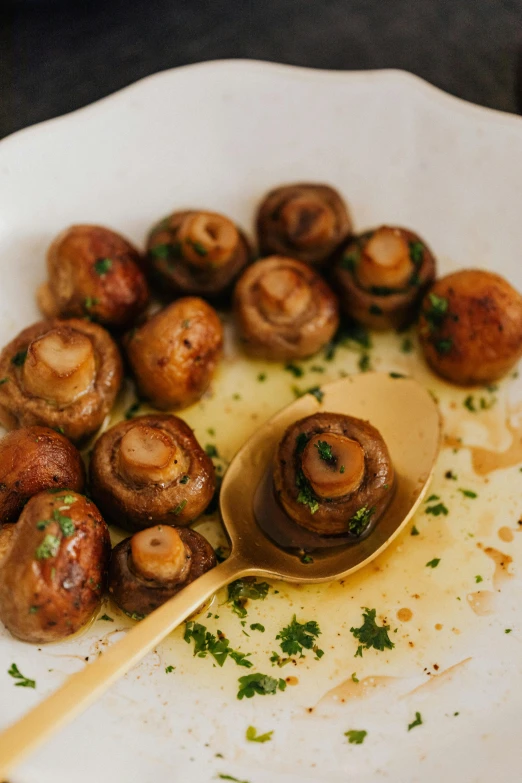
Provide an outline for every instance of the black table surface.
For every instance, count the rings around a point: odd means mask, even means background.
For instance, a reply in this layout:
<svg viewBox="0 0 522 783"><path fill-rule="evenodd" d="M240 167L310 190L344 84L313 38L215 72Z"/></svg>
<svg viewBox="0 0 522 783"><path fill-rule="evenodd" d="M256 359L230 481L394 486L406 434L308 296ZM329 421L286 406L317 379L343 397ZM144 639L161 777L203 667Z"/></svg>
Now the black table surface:
<svg viewBox="0 0 522 783"><path fill-rule="evenodd" d="M76 109L156 71L196 61L235 57L252 58L329 69L403 68L411 71L453 94L482 105L513 112L517 111L517 64L522 43L522 0L0 0L0 137L37 122Z"/></svg>

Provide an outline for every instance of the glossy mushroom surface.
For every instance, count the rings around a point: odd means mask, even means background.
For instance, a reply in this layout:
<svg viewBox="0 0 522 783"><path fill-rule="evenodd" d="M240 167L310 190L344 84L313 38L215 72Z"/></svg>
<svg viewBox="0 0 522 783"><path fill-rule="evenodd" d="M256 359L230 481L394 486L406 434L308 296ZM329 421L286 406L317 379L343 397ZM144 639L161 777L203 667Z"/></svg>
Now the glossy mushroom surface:
<svg viewBox="0 0 522 783"><path fill-rule="evenodd" d="M0 519L2 523L15 522L28 499L45 489L56 489L65 488L79 492L83 491L85 475L84 465L80 453L63 435L47 427L34 426L11 431L0 440Z"/></svg>
<svg viewBox="0 0 522 783"><path fill-rule="evenodd" d="M340 299L341 308L348 316L375 330L402 329L409 325L416 317L422 297L435 278L436 265L434 257L427 245L418 235L407 229L397 227L381 226L350 241L340 250L332 272L333 287Z"/></svg>
<svg viewBox="0 0 522 783"><path fill-rule="evenodd" d="M84 496L66 490L60 493L44 491L29 500L12 532L6 553L0 563L0 619L13 636L27 642L40 643L57 641L73 634L87 623L100 604L106 581L110 552L110 542L108 528L95 505Z"/></svg>
<svg viewBox="0 0 522 783"><path fill-rule="evenodd" d="M122 610L136 619L142 618L164 603L189 584L216 565L216 559L213 548L202 535L191 529L170 527L161 525L146 529L122 541L113 549L109 574L109 595Z"/></svg>
<svg viewBox="0 0 522 783"><path fill-rule="evenodd" d="M309 265L297 260L280 256L272 256L250 265L238 281L234 293L234 312L244 350L252 356L280 361L306 357L314 354L332 338L339 324L338 302L333 292L322 278Z"/></svg>
<svg viewBox="0 0 522 783"><path fill-rule="evenodd" d="M346 203L336 190L326 185L310 183L297 183L276 188L266 195L259 208L257 218L257 229L260 248L262 255L280 255L292 257L308 264L319 265L323 264L340 244L345 241L352 231L352 223Z"/></svg>
<svg viewBox="0 0 522 783"><path fill-rule="evenodd" d="M458 385L487 384L498 380L511 369L522 355L522 296L501 276L485 270L470 269L456 272L438 280L423 300L418 326L419 339L427 362L438 375Z"/></svg>
<svg viewBox="0 0 522 783"><path fill-rule="evenodd" d="M200 399L210 384L222 353L223 339L223 329L216 311L202 299L195 297L186 297L178 300L154 315L144 324L130 333L126 339L127 354L140 394L149 400L156 407L163 410L183 408Z"/></svg>
<svg viewBox="0 0 522 783"><path fill-rule="evenodd" d="M238 275L251 259L251 249L243 232L228 218L218 213L191 210L176 212L159 222L151 231L147 243L147 260L159 282L178 295L195 295L211 298L221 297L230 289Z"/></svg>
<svg viewBox="0 0 522 783"><path fill-rule="evenodd" d="M54 319L37 323L25 329L5 347L0 355L0 423L8 429L37 425L53 427L75 443L83 441L97 430L111 409L122 381L123 369L118 348L108 333L100 326L85 320L73 319L66 321Z"/></svg>
<svg viewBox="0 0 522 783"><path fill-rule="evenodd" d="M138 530L157 524L184 526L195 520L211 502L215 488L215 473L212 461L202 449L189 426L176 416L162 415L141 416L119 423L103 434L96 443L90 463L90 479L92 496L108 520L125 529Z"/></svg>
<svg viewBox="0 0 522 783"><path fill-rule="evenodd" d="M149 297L148 285L141 268L142 261L138 250L121 236L109 229L93 225L75 225L60 233L50 246L47 255L48 281L38 291L38 304L46 317L78 317L87 316L109 328L121 328L130 326L146 307Z"/></svg>
<svg viewBox="0 0 522 783"><path fill-rule="evenodd" d="M342 536L355 541L374 526L392 500L394 485L394 471L386 444L378 431L368 422L353 417L332 413L318 413L295 422L286 431L279 444L273 466L273 482L277 500L290 519L299 526L323 536Z"/></svg>

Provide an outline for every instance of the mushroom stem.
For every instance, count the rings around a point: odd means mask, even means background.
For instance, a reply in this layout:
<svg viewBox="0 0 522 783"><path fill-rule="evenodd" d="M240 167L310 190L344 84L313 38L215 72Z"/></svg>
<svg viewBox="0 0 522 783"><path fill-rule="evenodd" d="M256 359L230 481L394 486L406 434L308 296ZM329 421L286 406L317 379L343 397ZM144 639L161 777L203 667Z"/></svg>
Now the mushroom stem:
<svg viewBox="0 0 522 783"><path fill-rule="evenodd" d="M357 279L361 286L368 288L375 287L381 287L400 290L406 287L414 270L414 266L410 257L409 245L399 231L388 227L380 227L373 235L366 244L356 268Z"/></svg>
<svg viewBox="0 0 522 783"><path fill-rule="evenodd" d="M301 195L290 199L285 203L281 211L281 217L288 239L295 245L302 248L314 247L325 243L332 237L336 228L336 221L334 212L321 200L310 195Z"/></svg>
<svg viewBox="0 0 522 783"><path fill-rule="evenodd" d="M258 284L259 304L261 310L268 320L277 323L291 322L305 311L311 301L311 290L309 285L292 269L282 267L268 270L260 279Z"/></svg>
<svg viewBox="0 0 522 783"><path fill-rule="evenodd" d="M303 452L302 461L302 468L303 472L310 483L315 494L322 498L337 498L353 493L360 485L364 476L365 466L364 452L359 442L347 437L327 432L313 436L308 442Z"/></svg>
<svg viewBox="0 0 522 783"><path fill-rule="evenodd" d="M186 577L190 568L191 554L183 542L177 529L167 526L162 525L143 530L133 536L131 540L131 554L134 570L142 577L160 582L182 582Z"/></svg>
<svg viewBox="0 0 522 783"><path fill-rule="evenodd" d="M239 238L238 230L232 222L223 216L214 213L204 212L197 212L188 214L179 228L179 239L183 246L183 257L194 266L204 268L210 265L215 268L225 265L230 259L238 244Z"/></svg>
<svg viewBox="0 0 522 783"><path fill-rule="evenodd" d="M66 405L72 403L92 386L96 373L96 362L92 342L87 336L68 327L57 327L30 343L22 372L23 384L27 392L36 397L53 401L59 405Z"/></svg>
<svg viewBox="0 0 522 783"><path fill-rule="evenodd" d="M132 482L139 484L166 483L174 481L177 477L185 473L188 467L188 459L171 435L164 430L138 423L126 432L121 441L118 456L120 474Z"/></svg>
<svg viewBox="0 0 522 783"><path fill-rule="evenodd" d="M12 539L15 532L16 525L14 523L11 523L0 526L0 563L9 550Z"/></svg>

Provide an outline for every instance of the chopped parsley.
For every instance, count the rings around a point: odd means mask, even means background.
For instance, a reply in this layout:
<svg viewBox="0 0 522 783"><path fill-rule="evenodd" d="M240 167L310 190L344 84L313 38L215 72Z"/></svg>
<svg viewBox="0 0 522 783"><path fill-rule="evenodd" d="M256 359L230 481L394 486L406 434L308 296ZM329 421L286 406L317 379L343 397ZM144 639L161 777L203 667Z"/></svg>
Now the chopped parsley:
<svg viewBox="0 0 522 783"><path fill-rule="evenodd" d="M433 569L437 567L439 564L441 559L439 558L433 558L432 560L426 563L426 567L429 567Z"/></svg>
<svg viewBox="0 0 522 783"><path fill-rule="evenodd" d="M171 513L175 515L179 515L183 510L187 504L187 499L183 499L175 508L170 510L169 513Z"/></svg>
<svg viewBox="0 0 522 783"><path fill-rule="evenodd" d="M299 490L297 498L297 502L309 507L311 513L314 514L319 510L319 502L314 494L310 484L306 478L302 470L299 470L296 475L296 485Z"/></svg>
<svg viewBox="0 0 522 783"><path fill-rule="evenodd" d="M415 712L415 719L412 723L408 724L408 731L417 726L422 725L423 721L422 720L421 714L419 712Z"/></svg>
<svg viewBox="0 0 522 783"><path fill-rule="evenodd" d="M361 372L366 372L372 370L370 355L367 353L362 353L358 361L358 367Z"/></svg>
<svg viewBox="0 0 522 783"><path fill-rule="evenodd" d="M264 743L272 739L273 731L270 731L263 734L258 734L256 728L252 726L248 726L246 733L246 740L253 742Z"/></svg>
<svg viewBox="0 0 522 783"><path fill-rule="evenodd" d="M304 450L309 438L305 433L300 433L296 439L296 454L301 454Z"/></svg>
<svg viewBox="0 0 522 783"><path fill-rule="evenodd" d="M483 577L480 575L476 575L475 578L475 582L478 583L482 582L483 581Z"/></svg>
<svg viewBox="0 0 522 783"><path fill-rule="evenodd" d="M348 738L348 742L351 744L363 744L364 740L367 735L367 731L363 730L349 730L343 734Z"/></svg>
<svg viewBox="0 0 522 783"><path fill-rule="evenodd" d="M390 639L388 633L390 626L386 625L378 626L376 622L376 610L365 608L363 611L363 623L360 628L351 627L350 631L360 643L354 657L362 657L363 649L368 649L373 648L380 651L387 649L393 649L395 645Z"/></svg>
<svg viewBox="0 0 522 783"><path fill-rule="evenodd" d="M217 447L213 444L207 444L205 447L205 452L209 458L219 458L219 453Z"/></svg>
<svg viewBox="0 0 522 783"><path fill-rule="evenodd" d="M396 372L390 372L389 375L390 378L395 379L401 379L407 377L404 374Z"/></svg>
<svg viewBox="0 0 522 783"><path fill-rule="evenodd" d="M351 676L352 681L357 684L358 683L361 681L356 677L356 672L353 672Z"/></svg>
<svg viewBox="0 0 522 783"><path fill-rule="evenodd" d="M340 267L349 271L354 271L359 261L360 257L360 250L356 250L345 254L342 258L340 262Z"/></svg>
<svg viewBox="0 0 522 783"><path fill-rule="evenodd" d="M332 451L331 445L326 441L319 440L315 445L318 451L320 459L328 463L332 463L335 459Z"/></svg>
<svg viewBox="0 0 522 783"><path fill-rule="evenodd" d="M228 594L227 603L231 604L234 613L243 619L247 614L246 605L249 600L264 600L267 596L270 586L267 582L259 582L250 576L236 580L228 585Z"/></svg>
<svg viewBox="0 0 522 783"><path fill-rule="evenodd" d="M55 509L52 514L53 520L57 522L61 530L64 537L70 537L75 531L75 526L71 518L66 516L62 515L59 510Z"/></svg>
<svg viewBox="0 0 522 783"><path fill-rule="evenodd" d="M84 303L85 309L89 310L96 305L99 304L99 299L95 297L90 297L90 296L85 298Z"/></svg>
<svg viewBox="0 0 522 783"><path fill-rule="evenodd" d="M512 632L512 629L509 628L504 630L505 634L508 634Z"/></svg>
<svg viewBox="0 0 522 783"><path fill-rule="evenodd" d="M114 622L114 619L108 615L107 614L103 614L102 616L98 618L101 621Z"/></svg>
<svg viewBox="0 0 522 783"><path fill-rule="evenodd" d="M179 482L179 483L183 485L187 484L190 480L190 477L186 474L182 476Z"/></svg>
<svg viewBox="0 0 522 783"><path fill-rule="evenodd" d="M462 493L465 497L469 498L474 499L478 497L477 493L471 490L460 488L457 490Z"/></svg>
<svg viewBox="0 0 522 783"><path fill-rule="evenodd" d="M444 355L449 354L453 346L453 339L450 337L447 338L438 340L434 342L435 349L440 355Z"/></svg>
<svg viewBox="0 0 522 783"><path fill-rule="evenodd" d="M0 386L6 383L10 379L7 377L3 377L5 378L0 379Z"/></svg>
<svg viewBox="0 0 522 783"><path fill-rule="evenodd" d="M464 399L463 405L471 412L477 412L480 410L487 410L491 408L495 405L496 401L496 397L487 398L483 396L479 397L477 404L473 395L469 395Z"/></svg>
<svg viewBox="0 0 522 783"><path fill-rule="evenodd" d="M149 248L149 254L156 258L167 260L179 259L182 257L181 246L180 242L173 243L159 244Z"/></svg>
<svg viewBox="0 0 522 783"><path fill-rule="evenodd" d="M355 322L343 323L329 343L325 347L324 359L330 362L334 357L339 346L344 345L351 347L350 343L355 343L358 350L371 348L371 339L369 333L365 327Z"/></svg>
<svg viewBox="0 0 522 783"><path fill-rule="evenodd" d="M251 630L256 630L262 632L266 631L265 630L265 627L260 623L254 623L249 625Z"/></svg>
<svg viewBox="0 0 522 783"><path fill-rule="evenodd" d="M188 621L185 627L184 640L189 643L194 640L194 656L205 658L209 652L221 668L229 655L239 666L243 666L249 668L254 665L247 658L247 654L232 650L229 646L229 641L218 629L217 636L208 631L202 624L192 621Z"/></svg>
<svg viewBox="0 0 522 783"><path fill-rule="evenodd" d="M318 402L321 403L324 397L324 393L322 391L319 386L315 386L308 389L303 393L305 394L309 394L315 397Z"/></svg>
<svg viewBox="0 0 522 783"><path fill-rule="evenodd" d="M419 531L415 525L413 525L410 533L413 536L417 536L420 534Z"/></svg>
<svg viewBox="0 0 522 783"><path fill-rule="evenodd" d="M440 502L435 505L426 507L425 510L425 514L430 514L434 516L438 516L442 515L447 516L449 512L447 508L444 503Z"/></svg>
<svg viewBox="0 0 522 783"><path fill-rule="evenodd" d="M406 353L411 353L413 350L414 345L412 339L409 337L404 337L402 340L400 348L401 352Z"/></svg>
<svg viewBox="0 0 522 783"><path fill-rule="evenodd" d="M36 688L36 681L28 678L23 675L19 670L16 664L14 662L8 670L8 675L17 680L18 680L15 684L15 686L20 687Z"/></svg>
<svg viewBox="0 0 522 783"><path fill-rule="evenodd" d="M225 774L221 773L217 775L218 779L223 780L231 781L234 783L249 783L249 781L241 781L235 777L232 776L227 774ZM222 754L214 754L218 757L223 758Z"/></svg>
<svg viewBox="0 0 522 783"><path fill-rule="evenodd" d="M257 377L258 382L263 382L265 381L267 377L266 373L259 373Z"/></svg>
<svg viewBox="0 0 522 783"><path fill-rule="evenodd" d="M35 556L37 560L42 560L55 557L59 550L61 541L56 535L47 534L44 538L42 542L37 548L35 552Z"/></svg>
<svg viewBox="0 0 522 783"><path fill-rule="evenodd" d="M457 480L458 478L456 474L451 470L449 470L444 474L446 479Z"/></svg>
<svg viewBox="0 0 522 783"><path fill-rule="evenodd" d="M94 264L94 268L96 273L100 276L107 274L112 268L113 262L110 258L103 258L97 260Z"/></svg>
<svg viewBox="0 0 522 783"><path fill-rule="evenodd" d="M421 264L424 256L424 251L425 249L423 243L419 241L409 241L409 253L411 261L417 266Z"/></svg>
<svg viewBox="0 0 522 783"><path fill-rule="evenodd" d="M350 532L359 537L369 525L371 518L375 511L375 506L369 509L367 506L363 506L352 516L348 522L348 528Z"/></svg>
<svg viewBox="0 0 522 783"><path fill-rule="evenodd" d="M286 689L286 682L283 678L276 679L264 674L258 673L254 673L239 678L239 689L236 697L240 700L244 698L251 698L256 695L274 695L278 690L283 691Z"/></svg>
<svg viewBox="0 0 522 783"><path fill-rule="evenodd" d="M18 352L12 357L11 362L14 365L18 367L23 366L26 360L27 356L27 350L23 350Z"/></svg>
<svg viewBox="0 0 522 783"><path fill-rule="evenodd" d="M306 553L300 557L300 562L304 564L310 564L314 562L314 560L312 556Z"/></svg>
<svg viewBox="0 0 522 783"><path fill-rule="evenodd" d="M204 257L208 255L208 251L203 244L198 241L195 241L187 237L186 243L192 247L199 256Z"/></svg>
<svg viewBox="0 0 522 783"><path fill-rule="evenodd" d="M169 665L165 667L165 673L171 673L175 670L175 666L171 665Z"/></svg>
<svg viewBox="0 0 522 783"><path fill-rule="evenodd" d="M292 620L289 625L282 629L275 639L280 641L280 646L283 652L290 656L298 655L304 657L303 649L313 650L317 658L321 658L325 653L317 647L316 642L317 638L321 633L320 629L316 621L309 621L305 623L298 622L294 613Z"/></svg>
<svg viewBox="0 0 522 783"><path fill-rule="evenodd" d="M293 363L287 363L284 369L292 374L294 377L299 378L303 376L304 372L303 368Z"/></svg>

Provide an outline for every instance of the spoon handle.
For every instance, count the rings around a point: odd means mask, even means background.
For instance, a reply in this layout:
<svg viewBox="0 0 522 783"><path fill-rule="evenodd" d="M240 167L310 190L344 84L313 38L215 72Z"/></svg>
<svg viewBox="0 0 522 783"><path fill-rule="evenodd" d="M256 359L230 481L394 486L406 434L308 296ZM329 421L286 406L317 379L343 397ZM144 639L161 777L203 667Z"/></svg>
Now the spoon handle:
<svg viewBox="0 0 522 783"><path fill-rule="evenodd" d="M193 613L220 588L243 575L252 574L252 569L240 558L232 554L228 559L193 582L135 626L122 638L82 670L72 675L54 692L23 717L0 734L0 780L4 780L17 763L61 727L83 711L99 697L114 682L124 674L159 643L162 639Z"/></svg>

